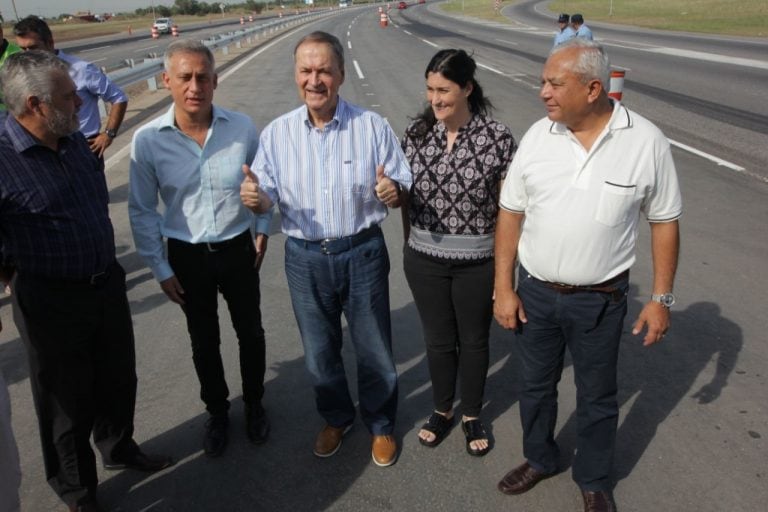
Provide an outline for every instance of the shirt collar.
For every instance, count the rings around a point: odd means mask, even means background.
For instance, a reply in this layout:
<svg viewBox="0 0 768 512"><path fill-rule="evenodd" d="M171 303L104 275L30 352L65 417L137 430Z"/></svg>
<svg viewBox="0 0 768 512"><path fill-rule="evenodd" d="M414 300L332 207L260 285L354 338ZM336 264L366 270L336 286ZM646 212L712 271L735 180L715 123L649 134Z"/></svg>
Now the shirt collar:
<svg viewBox="0 0 768 512"><path fill-rule="evenodd" d="M630 128L634 125L629 111L617 100L611 99L613 110L610 118L607 124L607 130L611 131ZM550 133L558 135L567 135L569 131L567 127L563 124L558 122L553 122L550 127Z"/></svg>
<svg viewBox="0 0 768 512"><path fill-rule="evenodd" d="M6 119L5 126L9 138L16 152L21 153L35 146L45 147L30 133L18 122L14 116L9 114ZM59 138L59 142L62 146L59 151L63 149L75 135L78 132Z"/></svg>
<svg viewBox="0 0 768 512"><path fill-rule="evenodd" d="M175 123L175 104L172 103L169 108L160 118L159 130L168 129L177 129ZM231 119L225 110L221 109L215 105L212 105L212 120L211 127L215 124L217 120L229 121Z"/></svg>
<svg viewBox="0 0 768 512"><path fill-rule="evenodd" d="M336 109L332 118L329 122L325 124L325 128L334 128L342 124L342 122L347 115L348 107L347 103L339 96L337 96L338 100ZM314 128L314 126L309 117L308 108L307 110L306 103L303 107L302 114L305 126L307 126L310 130Z"/></svg>

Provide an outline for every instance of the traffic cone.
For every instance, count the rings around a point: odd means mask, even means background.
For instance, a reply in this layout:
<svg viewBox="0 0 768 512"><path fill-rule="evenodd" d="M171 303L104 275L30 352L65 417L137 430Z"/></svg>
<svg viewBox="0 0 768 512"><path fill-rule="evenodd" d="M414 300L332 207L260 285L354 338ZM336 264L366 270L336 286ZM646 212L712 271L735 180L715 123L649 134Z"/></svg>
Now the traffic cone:
<svg viewBox="0 0 768 512"><path fill-rule="evenodd" d="M608 96L619 101L622 100L624 80L626 71L624 70L612 70L610 74L610 80Z"/></svg>

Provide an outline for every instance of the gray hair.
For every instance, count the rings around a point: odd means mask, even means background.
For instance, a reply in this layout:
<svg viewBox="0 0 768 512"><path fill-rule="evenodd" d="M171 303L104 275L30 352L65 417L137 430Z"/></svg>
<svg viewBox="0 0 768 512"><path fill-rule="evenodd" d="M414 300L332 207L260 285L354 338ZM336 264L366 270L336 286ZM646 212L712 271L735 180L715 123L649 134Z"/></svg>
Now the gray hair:
<svg viewBox="0 0 768 512"><path fill-rule="evenodd" d="M164 68L166 73L170 72L170 63L173 56L179 53L186 53L199 54L205 56L214 70L215 70L215 61L213 53L208 47L198 40L187 39L183 39L174 42L169 45L164 55Z"/></svg>
<svg viewBox="0 0 768 512"><path fill-rule="evenodd" d="M577 37L568 40L554 47L550 53L550 57L565 50L571 49L575 49L579 50L578 58L571 61L570 64L571 71L585 84L592 80L596 79L600 81L607 92L610 82L610 62L607 54L603 46L596 42Z"/></svg>
<svg viewBox="0 0 768 512"><path fill-rule="evenodd" d="M56 71L69 72L69 64L63 61L51 52L37 50L16 53L9 56L0 71L0 86L4 103L11 114L18 117L24 114L26 110L26 101L29 96L37 96L41 102L50 103L56 86L52 78Z"/></svg>
<svg viewBox="0 0 768 512"><path fill-rule="evenodd" d="M337 37L329 33L321 31L315 31L301 38L294 48L293 54L295 59L299 47L308 42L319 43L323 43L329 45L336 59L342 74L344 74L344 52L342 44Z"/></svg>

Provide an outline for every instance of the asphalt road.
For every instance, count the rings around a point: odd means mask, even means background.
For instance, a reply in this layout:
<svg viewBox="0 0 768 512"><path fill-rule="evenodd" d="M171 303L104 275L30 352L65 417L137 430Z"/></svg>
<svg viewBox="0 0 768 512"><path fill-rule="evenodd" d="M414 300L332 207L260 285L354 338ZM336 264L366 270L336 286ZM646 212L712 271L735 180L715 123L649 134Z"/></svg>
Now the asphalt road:
<svg viewBox="0 0 768 512"><path fill-rule="evenodd" d="M395 351L400 377L400 404L397 436L403 446L396 466L380 469L370 461L369 437L359 420L336 456L321 461L311 454L313 439L323 422L316 414L282 268L284 237L275 229L262 273L262 309L268 340L268 365L265 404L274 426L271 440L262 447L250 447L243 432L236 341L222 306L222 349L233 399L231 443L223 458L210 460L201 453L201 435L206 416L200 403L183 316L177 306L168 302L134 250L127 221L128 160L122 148L131 143L128 129L109 151L108 174L119 259L126 269L137 342L139 388L135 434L146 451L171 453L179 463L158 475L101 472L101 498L110 510L195 511L519 510L532 512L581 510L581 497L569 473L575 439L573 374L567 362L560 389L560 414L557 438L563 449L562 473L522 496L506 497L495 490L496 481L522 460L518 409L518 359L513 336L494 327L484 420L493 431L494 449L482 460L467 456L462 435L457 429L436 450L419 446L415 434L431 408L429 380L418 318L402 272L402 235L397 211L384 224L392 262L390 280ZM628 88L624 94L629 106L669 129L685 144L695 145L694 132L704 133L704 151L719 139L728 151L717 156L741 162L751 173L736 172L687 151L673 150L684 194L683 242L671 331L662 344L646 349L628 330L651 290L648 229L642 228L637 262L632 271L630 306L620 357L620 423L616 461L616 495L621 511L671 510L704 512L763 510L768 497L766 382L768 318L766 308L768 237L768 184L759 177L765 165L757 148L741 161L729 138L746 136L727 121L715 120L668 95L661 98ZM216 103L249 114L259 126L299 104L294 88L290 52L300 35L311 29L327 30L339 36L348 54L343 97L386 115L398 135L423 104L423 69L437 47L460 46L473 50L482 67L477 78L497 107L496 117L509 125L517 138L545 112L537 98L538 75L550 41L532 29L513 30L459 21L430 13L426 5L393 14L390 27L382 29L373 10L349 11L274 40L221 75ZM61 504L45 484L23 346L11 321L7 297L0 299L4 330L0 338L0 366L10 386L15 428L23 466L22 502L24 511L62 510ZM695 130L680 128L682 115L695 116ZM768 146L765 134L746 129L762 148ZM350 381L355 382L352 356L347 352ZM666 67L694 65L678 57ZM762 102L752 112L766 116Z"/></svg>

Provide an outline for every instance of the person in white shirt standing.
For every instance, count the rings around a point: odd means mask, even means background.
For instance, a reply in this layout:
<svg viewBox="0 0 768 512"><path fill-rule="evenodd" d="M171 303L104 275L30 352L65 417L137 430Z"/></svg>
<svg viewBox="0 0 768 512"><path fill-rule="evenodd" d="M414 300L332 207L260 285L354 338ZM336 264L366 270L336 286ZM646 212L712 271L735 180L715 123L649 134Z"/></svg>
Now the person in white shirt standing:
<svg viewBox="0 0 768 512"><path fill-rule="evenodd" d="M562 372L566 345L571 353L577 391L577 444L572 476L581 489L586 512L615 511L611 475L618 417L617 388L617 362L627 303L630 268L634 262L639 219L641 212L650 223L653 263L653 292L631 329L635 336L646 330L642 344L648 346L661 341L670 325L669 307L674 304L673 287L679 248L678 220L683 208L669 142L657 127L607 96L610 66L602 46L577 37L553 49L543 69L540 96L546 105L547 117L534 124L522 139L502 189L496 235L495 317L503 328L514 330L523 362L520 405L525 463L509 472L497 485L504 494L521 494L558 471L559 451L554 436L557 413L557 386ZM516 259L519 263L516 291L514 271Z"/></svg>

